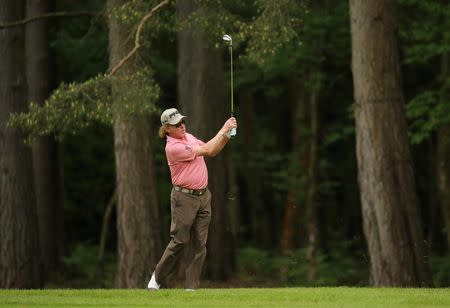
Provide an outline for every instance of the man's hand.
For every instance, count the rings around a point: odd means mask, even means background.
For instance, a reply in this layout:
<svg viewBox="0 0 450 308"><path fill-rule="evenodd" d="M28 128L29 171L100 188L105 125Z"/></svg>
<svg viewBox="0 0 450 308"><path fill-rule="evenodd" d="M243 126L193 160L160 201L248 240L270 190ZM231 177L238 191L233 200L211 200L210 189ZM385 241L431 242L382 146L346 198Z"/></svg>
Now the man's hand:
<svg viewBox="0 0 450 308"><path fill-rule="evenodd" d="M214 137L205 144L202 145L195 148L196 155L201 156L216 156L223 148L230 138L230 130L237 127L237 122L235 118L231 116L224 124L215 137Z"/></svg>
<svg viewBox="0 0 450 308"><path fill-rule="evenodd" d="M225 122L225 123L222 129L221 128L221 133L225 134L225 135L229 136L230 129L237 128L237 122L236 118L232 117Z"/></svg>

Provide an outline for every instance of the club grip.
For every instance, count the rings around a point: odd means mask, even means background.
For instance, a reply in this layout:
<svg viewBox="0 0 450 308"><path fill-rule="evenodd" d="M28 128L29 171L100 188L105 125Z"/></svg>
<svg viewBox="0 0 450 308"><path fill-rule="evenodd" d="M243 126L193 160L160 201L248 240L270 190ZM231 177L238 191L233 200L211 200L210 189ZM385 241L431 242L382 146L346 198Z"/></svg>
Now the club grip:
<svg viewBox="0 0 450 308"><path fill-rule="evenodd" d="M236 136L237 132L237 129L236 128L232 128L230 131L230 136L232 137Z"/></svg>

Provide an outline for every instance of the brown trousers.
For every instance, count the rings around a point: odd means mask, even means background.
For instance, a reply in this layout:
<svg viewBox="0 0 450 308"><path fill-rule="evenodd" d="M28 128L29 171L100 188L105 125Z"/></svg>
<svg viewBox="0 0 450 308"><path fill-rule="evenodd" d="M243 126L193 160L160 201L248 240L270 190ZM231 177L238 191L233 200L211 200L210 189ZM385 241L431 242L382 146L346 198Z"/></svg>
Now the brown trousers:
<svg viewBox="0 0 450 308"><path fill-rule="evenodd" d="M191 240L191 235L193 238L193 257L186 270L186 288L191 289L197 289L199 285L202 270L206 255L206 246L208 234L208 230L211 218L211 194L209 189L201 196L197 196L173 190L172 188L171 197L171 224L170 231L171 239L155 269L155 278L158 283L164 282L167 277L176 270L180 258L183 253L183 248L188 246Z"/></svg>

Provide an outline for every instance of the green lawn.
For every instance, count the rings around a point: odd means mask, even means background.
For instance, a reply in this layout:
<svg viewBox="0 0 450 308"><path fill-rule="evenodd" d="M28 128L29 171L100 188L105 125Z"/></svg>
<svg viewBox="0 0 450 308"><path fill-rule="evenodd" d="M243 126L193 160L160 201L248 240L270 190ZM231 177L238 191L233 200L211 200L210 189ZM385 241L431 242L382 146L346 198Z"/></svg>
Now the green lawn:
<svg viewBox="0 0 450 308"><path fill-rule="evenodd" d="M134 307L138 306L147 307L200 307L204 308L213 307L313 307L406 307L450 307L450 289L353 288L340 287L336 288L257 288L223 289L201 289L194 292L187 292L182 289L167 289L154 292L143 290L118 290L114 289L76 290L0 290L0 307L29 307L33 306L64 307L92 306L97 307Z"/></svg>

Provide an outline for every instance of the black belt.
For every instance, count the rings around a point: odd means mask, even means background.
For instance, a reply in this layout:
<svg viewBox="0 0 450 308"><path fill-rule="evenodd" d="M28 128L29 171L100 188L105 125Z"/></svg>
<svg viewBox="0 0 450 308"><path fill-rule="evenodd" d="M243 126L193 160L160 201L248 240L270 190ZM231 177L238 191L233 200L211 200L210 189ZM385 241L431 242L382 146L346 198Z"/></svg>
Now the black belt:
<svg viewBox="0 0 450 308"><path fill-rule="evenodd" d="M206 192L207 188L202 189L198 190L192 189L176 186L174 186L174 189L177 191L193 195L197 196L201 196Z"/></svg>

